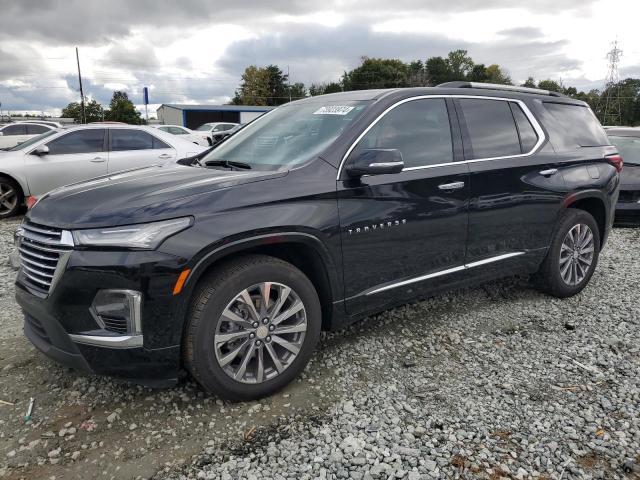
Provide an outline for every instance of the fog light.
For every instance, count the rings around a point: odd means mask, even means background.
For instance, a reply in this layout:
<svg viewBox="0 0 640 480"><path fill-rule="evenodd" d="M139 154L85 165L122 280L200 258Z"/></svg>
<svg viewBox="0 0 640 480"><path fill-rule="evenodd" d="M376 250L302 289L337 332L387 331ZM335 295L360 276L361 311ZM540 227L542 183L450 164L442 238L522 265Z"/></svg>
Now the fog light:
<svg viewBox="0 0 640 480"><path fill-rule="evenodd" d="M103 329L118 334L132 336L142 334L141 313L141 293L133 290L100 290L96 295L90 309L91 313L98 324Z"/></svg>

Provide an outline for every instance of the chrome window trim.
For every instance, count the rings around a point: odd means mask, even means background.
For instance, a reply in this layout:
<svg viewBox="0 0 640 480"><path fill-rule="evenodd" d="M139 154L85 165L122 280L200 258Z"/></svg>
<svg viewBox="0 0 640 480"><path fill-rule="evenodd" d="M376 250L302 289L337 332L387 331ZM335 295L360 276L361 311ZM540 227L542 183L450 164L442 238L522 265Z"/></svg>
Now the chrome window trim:
<svg viewBox="0 0 640 480"><path fill-rule="evenodd" d="M524 254L526 252L520 251L518 252L513 252L489 258L443 270L397 282L386 285L366 292L365 296L371 295L399 287L438 277L449 274L470 269L476 267L499 261Z"/></svg>
<svg viewBox="0 0 640 480"><path fill-rule="evenodd" d="M338 168L336 180L340 180L343 167L347 159L361 139L389 112L399 106L410 101L439 98L444 99L448 98L465 99L465 98L504 101L518 104L533 127L539 139L534 146L529 152L521 154L504 156L479 158L429 165L404 168L401 172L455 165L459 165L480 162L498 160L509 158L527 157L533 155L541 146L546 141L546 136L541 126L533 114L522 100L511 98L476 95L421 95L419 96L411 97L401 100L390 106L377 116L356 139L351 145L343 157Z"/></svg>

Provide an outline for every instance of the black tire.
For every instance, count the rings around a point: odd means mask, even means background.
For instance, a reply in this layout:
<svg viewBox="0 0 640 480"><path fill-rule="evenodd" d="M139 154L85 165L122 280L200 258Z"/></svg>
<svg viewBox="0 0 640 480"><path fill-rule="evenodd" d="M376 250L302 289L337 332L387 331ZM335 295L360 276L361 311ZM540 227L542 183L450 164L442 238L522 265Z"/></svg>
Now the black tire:
<svg viewBox="0 0 640 480"><path fill-rule="evenodd" d="M589 282L595 270L598 260L600 248L600 235L598 226L592 215L585 211L577 209L568 209L561 214L547 254L537 273L533 277L534 283L538 289L556 297L565 298L575 295L584 289ZM560 257L563 243L569 232L578 225L586 225L590 230L593 236L593 255L590 266L585 267L584 277L573 285L563 279L560 262Z"/></svg>
<svg viewBox="0 0 640 480"><path fill-rule="evenodd" d="M224 264L208 275L197 286L191 301L183 343L183 358L185 366L198 383L206 390L233 401L251 400L272 394L290 383L308 363L319 338L321 327L321 308L317 293L312 283L302 272L292 265L279 259L263 255L248 255ZM290 287L303 304L306 316L307 328L298 353L286 368L275 376L258 383L243 383L232 378L219 364L214 346L214 339L222 313L227 307L244 290L262 282L276 282ZM268 355L267 345L263 344L263 355Z"/></svg>
<svg viewBox="0 0 640 480"><path fill-rule="evenodd" d="M24 195L19 184L9 177L0 176L0 197L1 197L11 189L14 193L11 198L10 205L5 203L4 198L0 198L0 219L10 217L16 215L24 204Z"/></svg>

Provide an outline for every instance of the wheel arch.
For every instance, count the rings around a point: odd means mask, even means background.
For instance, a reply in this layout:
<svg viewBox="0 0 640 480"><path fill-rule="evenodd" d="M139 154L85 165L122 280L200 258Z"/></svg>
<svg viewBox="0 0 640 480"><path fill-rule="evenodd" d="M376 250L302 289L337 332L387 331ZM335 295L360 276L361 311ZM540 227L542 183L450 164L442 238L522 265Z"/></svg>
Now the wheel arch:
<svg viewBox="0 0 640 480"><path fill-rule="evenodd" d="M8 178L12 180L17 183L20 188L25 199L30 194L27 182L23 179L15 175L1 171L0 172L0 177L3 177Z"/></svg>
<svg viewBox="0 0 640 480"><path fill-rule="evenodd" d="M592 215L596 222L597 223L600 237L600 249L603 245L607 234L608 223L607 225L607 219L608 213L607 204L602 193L598 191L589 191L579 193L567 198L565 202L565 207L582 210Z"/></svg>
<svg viewBox="0 0 640 480"><path fill-rule="evenodd" d="M261 254L281 259L294 265L308 277L318 292L322 310L322 326L324 330L330 328L334 301L340 297L340 285L336 266L325 244L317 237L308 233L298 232L279 232L238 239L212 249L201 258L193 268L183 288L180 317L182 321L182 326L186 325L189 304L199 282L209 273L224 263L244 255L255 254Z"/></svg>

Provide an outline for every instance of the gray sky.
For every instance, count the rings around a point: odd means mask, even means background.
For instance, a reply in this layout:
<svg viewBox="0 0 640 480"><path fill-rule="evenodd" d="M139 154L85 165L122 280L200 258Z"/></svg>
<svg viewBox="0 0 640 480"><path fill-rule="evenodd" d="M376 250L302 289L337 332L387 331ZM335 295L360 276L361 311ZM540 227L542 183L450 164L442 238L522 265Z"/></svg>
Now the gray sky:
<svg viewBox="0 0 640 480"><path fill-rule="evenodd" d="M637 29L640 7L638 0L532 0L521 7L511 0L369 0L329 0L321 2L247 0L239 2L203 0L0 0L1 23L0 34L0 99L3 111L29 110L56 113L69 102L79 99L74 47L80 48L85 94L107 104L114 89L125 89L135 103L140 103L142 86L149 86L152 103L220 103L229 101L246 66L276 64L291 73L291 81L309 83L337 80L344 70L357 66L362 55L399 58L405 61L443 55L457 48L467 49L476 62L501 64L517 83L531 75L537 79L550 78L584 89L601 87L606 70L606 54L616 37L622 47L621 76L640 76L640 45Z"/></svg>

